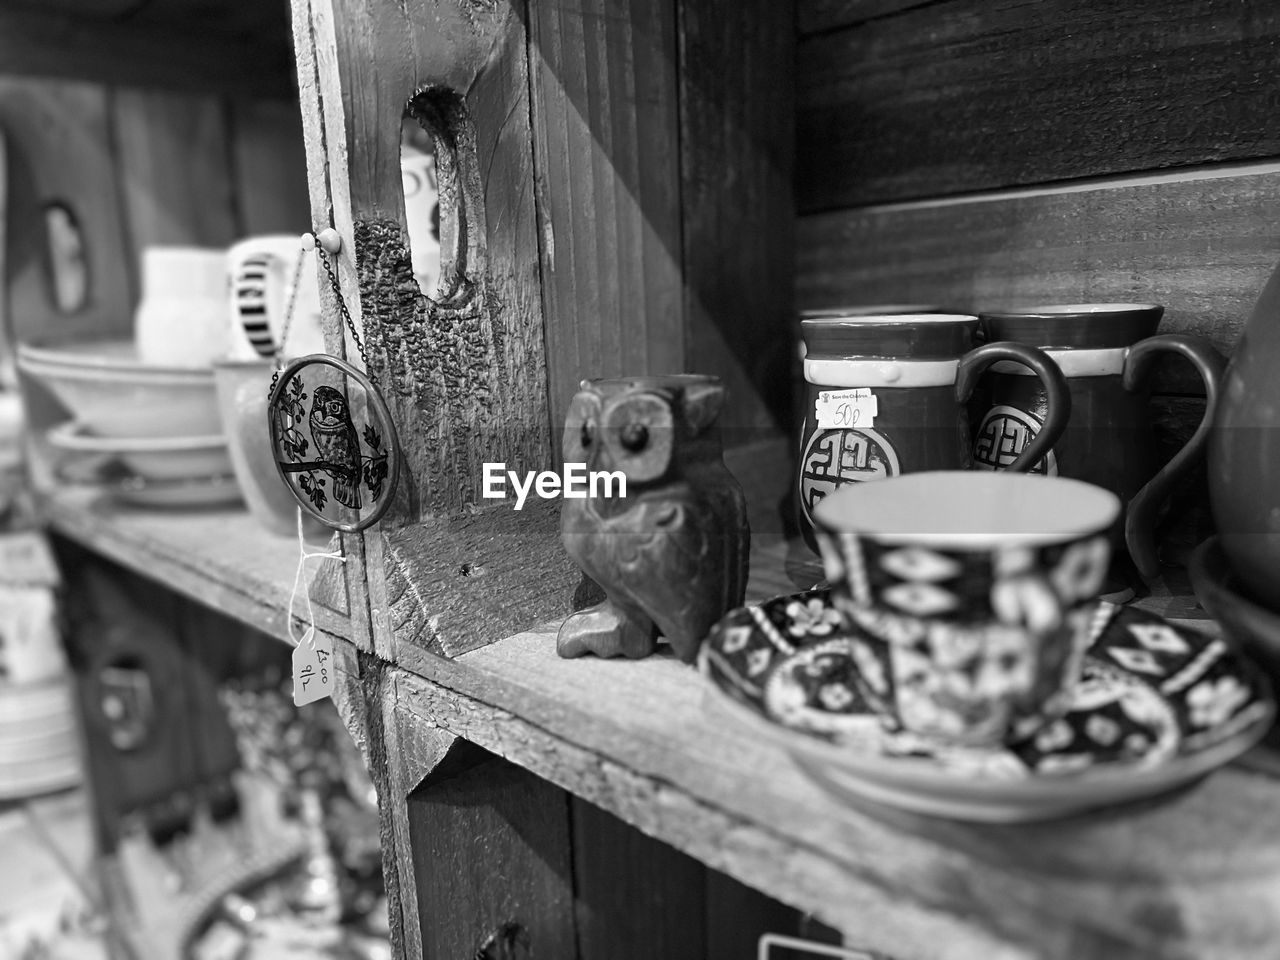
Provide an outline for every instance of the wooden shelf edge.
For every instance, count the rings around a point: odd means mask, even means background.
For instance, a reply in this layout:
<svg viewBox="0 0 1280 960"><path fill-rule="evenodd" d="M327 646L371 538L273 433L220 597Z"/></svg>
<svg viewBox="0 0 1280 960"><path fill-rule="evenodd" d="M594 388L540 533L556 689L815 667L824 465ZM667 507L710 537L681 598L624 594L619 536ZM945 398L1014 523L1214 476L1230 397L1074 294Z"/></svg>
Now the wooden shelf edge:
<svg viewBox="0 0 1280 960"><path fill-rule="evenodd" d="M1046 943L1084 943L1115 956L1163 955L1174 949L1219 956L1244 956L1245 918L1256 917L1280 876L1280 841L1262 827L1274 803L1274 781L1232 765L1184 791L1093 815L1039 824L996 827L929 818L870 805L848 805L828 795L801 774L784 752L704 706L705 690L696 672L666 656L640 661L560 660L555 653L555 623L469 652L455 661L425 655L394 670L394 708L403 723L446 731L483 747L739 880L845 930L851 941L895 955L959 958L1067 956ZM1141 919L1152 908L1187 919L1153 934ZM1263 932L1280 938L1280 916Z"/></svg>
<svg viewBox="0 0 1280 960"><path fill-rule="evenodd" d="M83 490L67 489L46 492L40 496L40 511L52 531L120 565L282 641L289 642L286 616L299 550L295 541L266 534L243 509L184 511L115 509L103 499ZM316 628L336 638L350 639L352 635L348 612L313 602ZM306 623L306 606L299 590L294 619ZM316 576L318 561L312 561L306 583Z"/></svg>

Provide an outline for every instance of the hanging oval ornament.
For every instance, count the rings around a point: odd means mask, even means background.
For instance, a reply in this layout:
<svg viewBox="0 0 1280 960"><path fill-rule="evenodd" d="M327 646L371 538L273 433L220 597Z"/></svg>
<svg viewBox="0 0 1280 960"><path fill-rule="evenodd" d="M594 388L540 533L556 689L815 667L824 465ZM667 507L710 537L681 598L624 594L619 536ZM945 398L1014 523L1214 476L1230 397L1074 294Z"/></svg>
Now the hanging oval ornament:
<svg viewBox="0 0 1280 960"><path fill-rule="evenodd" d="M379 520L391 504L399 476L400 452L392 418L383 397L371 379L349 363L322 353L297 358L286 365L269 393L268 416L273 454L280 477L305 511L328 527L350 533L361 531Z"/></svg>

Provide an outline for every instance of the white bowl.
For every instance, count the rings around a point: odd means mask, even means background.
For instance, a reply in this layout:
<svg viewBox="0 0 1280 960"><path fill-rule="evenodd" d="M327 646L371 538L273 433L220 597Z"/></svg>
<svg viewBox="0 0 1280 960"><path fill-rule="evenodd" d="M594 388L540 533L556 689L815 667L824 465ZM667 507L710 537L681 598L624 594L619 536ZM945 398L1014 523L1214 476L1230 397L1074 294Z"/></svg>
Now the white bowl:
<svg viewBox="0 0 1280 960"><path fill-rule="evenodd" d="M183 480L229 475L233 470L226 441L221 435L159 438L135 438L103 437L92 434L85 424L72 421L50 429L47 434L48 442L56 449L78 453L115 456L132 474L144 480Z"/></svg>
<svg viewBox="0 0 1280 960"><path fill-rule="evenodd" d="M132 341L98 341L49 349L20 344L17 354L19 368L45 385L87 430L98 437L146 438L151 437L206 437L220 434L222 430L211 367L192 368L145 365L139 361Z"/></svg>

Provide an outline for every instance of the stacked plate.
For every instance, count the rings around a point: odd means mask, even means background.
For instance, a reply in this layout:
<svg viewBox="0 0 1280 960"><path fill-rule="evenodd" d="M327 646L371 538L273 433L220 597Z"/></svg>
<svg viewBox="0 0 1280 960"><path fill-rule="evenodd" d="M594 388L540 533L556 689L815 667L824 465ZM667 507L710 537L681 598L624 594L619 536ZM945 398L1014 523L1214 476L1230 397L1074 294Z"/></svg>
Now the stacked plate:
<svg viewBox="0 0 1280 960"><path fill-rule="evenodd" d="M47 387L72 414L74 419L51 429L46 436L51 447L64 454L63 478L102 483L120 499L143 505L184 506L233 502L239 499L219 413L212 369L162 366L141 362L132 341L114 340L47 348L25 345L18 347L18 367Z"/></svg>
<svg viewBox="0 0 1280 960"><path fill-rule="evenodd" d="M81 778L81 766L74 710L73 681L69 675L64 674L41 682L22 684L0 684L0 801L10 800L66 788L77 784Z"/></svg>

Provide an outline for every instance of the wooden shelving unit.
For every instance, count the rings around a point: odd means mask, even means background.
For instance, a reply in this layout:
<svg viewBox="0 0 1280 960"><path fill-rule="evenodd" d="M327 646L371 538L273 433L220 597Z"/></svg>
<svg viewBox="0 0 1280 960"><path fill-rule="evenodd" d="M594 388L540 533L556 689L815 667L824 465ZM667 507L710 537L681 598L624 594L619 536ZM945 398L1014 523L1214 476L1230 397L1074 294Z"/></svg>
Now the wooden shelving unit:
<svg viewBox="0 0 1280 960"><path fill-rule="evenodd" d="M1018 942L1058 943L1080 955L1141 956L1184 943L1215 957L1247 956L1275 933L1265 918L1275 899L1271 868L1280 868L1280 838L1273 829L1274 781L1241 766L1231 766L1176 795L1072 821L1009 828L967 825L837 800L805 776L778 745L763 741L718 709L697 672L666 655L642 661L563 660L554 654L556 622L488 644L451 660L401 647L401 662L384 677L384 715L409 792L416 770L428 768L441 737L463 739L614 815L660 841L787 904L855 933L857 942L900 956L929 956L944 942L948 957L1029 957ZM284 640L284 611L297 558L297 542L263 535L243 509L180 512L129 510L81 491L52 493L44 502L52 530L184 594ZM795 588L817 565L785 567L792 548L781 536L765 534L754 541L750 599L759 600ZM344 611L318 607L317 626L341 638L350 636ZM1146 608L1192 607L1194 600L1157 591ZM764 484L755 472L752 501L767 503L780 478ZM344 668L356 684L358 669L348 649Z"/></svg>
<svg viewBox="0 0 1280 960"><path fill-rule="evenodd" d="M293 586L299 551L297 540L267 534L242 507L212 510L152 510L115 506L109 497L82 487L52 491L43 497L42 508L52 530L113 561L276 638L287 641L286 608ZM343 590L319 590L316 593L340 601L330 606L315 602L316 626L337 637L350 639L350 623ZM305 624L306 614L301 592L318 576L331 578L340 587L342 570L329 560L310 560L294 615ZM328 549L325 543L308 542L308 552Z"/></svg>
<svg viewBox="0 0 1280 960"><path fill-rule="evenodd" d="M637 662L559 659L553 636L579 578L560 550L553 510L491 508L478 497L480 461L504 460L515 470L553 466L566 404L581 377L695 369L723 376L735 398L721 420L753 508L752 599L794 590L819 576L785 538L777 507L787 491L795 308L909 299L968 308L1008 296L1036 302L1155 299L1168 305L1164 330L1203 334L1225 352L1279 252L1280 171L1273 159L1266 57L1280 34L1280 18L1261 8L1247 20L1228 4L1127 1L1112 12L1053 1L981 3L678 0L674 3L297 0L275 5L236 0L25 0L0 13L0 116L16 146L14 235L40 235L39 203L66 199L83 218L97 284L85 310L63 317L49 304L38 256L8 266L13 336L64 341L129 333L137 250L150 243L226 244L242 234L334 227L344 241L336 265L343 296L389 395L406 455L406 490L378 528L334 541L349 563L312 560L305 581L341 664L337 704L377 783L396 958L471 956L494 925L516 917L534 928L535 955L554 960L721 960L710 945L772 921L765 896L726 907L718 872L839 929L834 936L903 960L1184 960L1270 957L1280 939L1276 782L1239 762L1173 795L1064 822L985 828L834 800L786 755L716 710L696 672L664 655ZM131 608L163 618L177 594L285 641L299 544L263 533L243 510L132 510L80 488L42 494L49 529L114 566L147 580ZM440 150L442 271L455 286L438 302L412 287L397 156L406 105ZM1193 383L1171 368L1156 381L1161 437L1173 448L1204 409ZM1175 571L1138 605L1213 630ZM331 352L355 357L327 285L324 318ZM188 629L184 644L217 644L222 623ZM154 767L162 773L191 751L178 739Z"/></svg>

